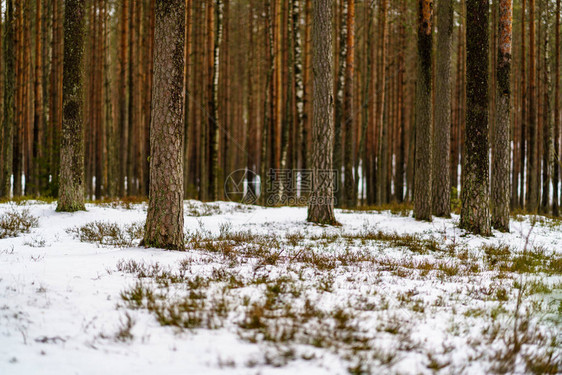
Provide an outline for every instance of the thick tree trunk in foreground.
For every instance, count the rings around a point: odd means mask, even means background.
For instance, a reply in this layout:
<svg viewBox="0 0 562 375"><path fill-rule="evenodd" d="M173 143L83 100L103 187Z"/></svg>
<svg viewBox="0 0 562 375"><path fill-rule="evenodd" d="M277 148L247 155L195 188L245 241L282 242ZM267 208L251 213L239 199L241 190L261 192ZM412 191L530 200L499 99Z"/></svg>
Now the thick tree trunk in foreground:
<svg viewBox="0 0 562 375"><path fill-rule="evenodd" d="M431 92L432 80L432 0L419 0L418 29L418 60L415 109L416 113L415 182L414 217L419 220L431 220L432 208L431 200L432 176L432 96Z"/></svg>
<svg viewBox="0 0 562 375"><path fill-rule="evenodd" d="M333 69L332 32L332 13L331 0L314 0L312 26L313 66L313 98L314 102L313 111L312 138L312 158L313 190L310 198L308 210L308 221L323 224L337 224L334 213L334 200L333 191L334 185L332 165L333 140L334 132L333 114L334 106L332 73Z"/></svg>
<svg viewBox="0 0 562 375"><path fill-rule="evenodd" d="M143 242L144 246L148 246L171 249L184 249L183 226L183 149L184 127L182 117L184 94L183 96L185 2L181 0L156 0L155 9L154 53L153 95L152 100L152 118L150 132L150 193L145 236Z"/></svg>
<svg viewBox="0 0 562 375"><path fill-rule="evenodd" d="M82 65L84 50L84 23L86 11L84 2L80 0L69 0L65 1L64 20L63 101L63 118L61 144L60 179L59 197L57 211L64 211L71 212L79 210L85 210L84 201L84 146L83 123L83 105L82 88L83 84Z"/></svg>
<svg viewBox="0 0 562 375"><path fill-rule="evenodd" d="M440 0L438 4L437 17L438 27L436 71L436 97L435 108L436 112L435 127L435 152L433 162L433 184L432 188L433 196L433 214L440 217L450 217L450 175L449 171L450 157L451 102L451 59L452 43L453 21L453 0Z"/></svg>
<svg viewBox="0 0 562 375"><path fill-rule="evenodd" d="M492 225L497 229L503 231L509 231L510 173L510 99L511 95L510 88L511 55L512 33L512 0L500 0L499 7L499 29L498 58L496 70L497 82L496 121L494 130L492 163L491 202Z"/></svg>
<svg viewBox="0 0 562 375"><path fill-rule="evenodd" d="M489 181L488 134L489 130L488 119L488 71L487 67L488 57L488 0L467 0L467 103L465 147L465 161L462 176L461 202L462 200L460 227L476 234L487 235L491 234L489 206Z"/></svg>
<svg viewBox="0 0 562 375"><path fill-rule="evenodd" d="M15 106L14 100L15 88L15 69L14 32L14 17L13 0L8 0L7 7L5 25L4 59L5 67L5 76L1 78L5 79L4 93L3 124L3 149L3 165L1 166L0 197L10 197L13 152L12 145L14 120Z"/></svg>

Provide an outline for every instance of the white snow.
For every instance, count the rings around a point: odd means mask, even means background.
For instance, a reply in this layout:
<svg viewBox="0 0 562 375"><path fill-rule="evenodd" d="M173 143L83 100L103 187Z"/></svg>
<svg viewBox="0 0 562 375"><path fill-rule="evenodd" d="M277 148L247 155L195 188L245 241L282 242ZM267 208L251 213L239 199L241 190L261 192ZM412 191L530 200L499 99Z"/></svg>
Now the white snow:
<svg viewBox="0 0 562 375"><path fill-rule="evenodd" d="M523 354L536 353L540 357L550 349L561 372L562 277L560 273L503 273L487 269L481 244L508 244L515 253L540 247L544 253L559 257L562 252L562 232L557 224L533 224L528 216L512 223L512 232L507 234L496 232L489 238L467 235L457 227L458 217L422 222L385 212L335 210L342 227L322 227L306 223L306 208L287 207L267 208L222 202L207 204L195 201L185 201L185 233L217 237L223 231L251 231L283 242L281 260L273 265L259 266L257 260L231 262L219 253L191 248L184 252L134 247L118 248L80 241L69 229L95 221L113 222L123 226L145 221L146 204L133 205L131 209L88 204L86 212L56 213L54 204L36 202L0 204L0 215L12 210L27 210L39 219L38 227L17 237L0 239L0 374L344 374L355 364L372 373L429 374L435 372L477 374L492 372L495 358L510 348L518 293L517 283L539 281L551 287L552 293L526 295L520 307L521 317L527 310L531 330L558 341L553 345L543 345L539 339L530 340L513 359L513 372L528 372ZM246 311L239 305L245 295L253 302L263 300L264 287L257 284L229 291L226 299L232 303L231 310L219 329L198 328L185 330L161 326L154 315L146 309L132 309L121 299L121 292L136 284L138 279L134 274L117 270L118 262L132 260L146 264L158 264L176 271L185 258L191 261L190 276L209 276L218 266L246 277L293 275L300 269L305 276L294 285L303 285L302 294L291 300L300 307L307 297L319 309L330 311L337 307L355 313L351 324L358 327L357 335L368 339L370 348L356 358L346 342L338 348L307 345L303 340L277 345L266 340L248 341L238 326ZM438 243L464 246L481 267L478 272L447 276L434 269L422 277L416 269L401 271L390 264L429 262L464 267L464 258L440 253L417 254L403 247L384 246L378 241L345 240L345 235L359 235L367 230L379 230L390 233L413 234L436 239ZM294 261L298 252L311 250L336 256L346 251L373 254L390 265L338 264L334 269L320 270ZM268 356L277 357L284 348L291 348L297 353L279 367L267 363ZM133 320L132 339L124 342L116 340L116 334L126 321L128 316ZM305 236L298 245L291 247L285 243L290 235ZM170 297L186 294L186 287L178 286L170 288ZM343 238L325 244L321 237L330 233ZM206 291L216 297L223 286L212 286ZM506 300L494 298L499 289L505 289ZM317 285L332 283L325 291ZM490 333L495 324L498 337ZM391 359L384 363L385 354Z"/></svg>

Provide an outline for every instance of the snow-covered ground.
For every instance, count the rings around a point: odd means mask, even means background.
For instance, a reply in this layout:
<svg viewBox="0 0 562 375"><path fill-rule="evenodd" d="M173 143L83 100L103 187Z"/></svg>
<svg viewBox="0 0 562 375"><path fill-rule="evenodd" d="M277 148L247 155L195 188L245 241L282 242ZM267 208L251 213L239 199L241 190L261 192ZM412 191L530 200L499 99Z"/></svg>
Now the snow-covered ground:
<svg viewBox="0 0 562 375"><path fill-rule="evenodd" d="M562 372L562 222L544 218L519 217L511 221L512 232L487 238L467 235L457 227L458 217L422 222L387 211L335 211L341 227L323 227L306 223L306 208L266 208L222 202L207 204L195 201L185 201L186 252L136 248L146 214L146 205L87 205L87 212L56 213L54 204L30 202L0 204L0 217L27 212L39 221L27 234L0 239L0 374L327 374L366 373L383 374L533 373Z"/></svg>

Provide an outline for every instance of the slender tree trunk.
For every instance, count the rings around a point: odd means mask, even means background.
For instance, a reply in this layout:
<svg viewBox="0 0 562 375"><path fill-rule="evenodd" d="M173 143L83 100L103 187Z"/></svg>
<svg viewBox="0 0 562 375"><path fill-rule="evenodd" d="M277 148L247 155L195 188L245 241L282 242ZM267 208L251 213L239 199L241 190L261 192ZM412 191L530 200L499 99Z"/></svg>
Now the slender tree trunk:
<svg viewBox="0 0 562 375"><path fill-rule="evenodd" d="M406 16L406 4L405 0L401 0L401 14L399 30L400 49L398 55L398 84L399 116L398 120L399 124L399 141L396 169L396 174L395 195L398 202L400 203L404 201L404 185L407 142L406 133L406 103L405 99L406 89L406 64L405 60L406 48L406 32L405 28Z"/></svg>
<svg viewBox="0 0 562 375"><path fill-rule="evenodd" d="M86 12L84 2L80 0L66 0L64 11L64 36L65 40L64 57L63 94L63 119L61 145L60 193L57 210L70 212L80 210L85 210L84 199L84 152L82 83L83 79L82 71L84 50L84 24Z"/></svg>
<svg viewBox="0 0 562 375"><path fill-rule="evenodd" d="M553 175L553 215L558 216L559 214L559 192L560 170L560 111L561 113L560 92L560 23L561 9L560 5L561 1L557 0L556 5L555 37L555 80L554 89L555 93L554 104L554 152Z"/></svg>
<svg viewBox="0 0 562 375"><path fill-rule="evenodd" d="M511 99L510 83L511 61L512 27L512 0L499 0L499 18L498 33L499 37L496 73L497 81L496 121L493 140L491 196L492 200L491 214L492 226L498 230L508 232L509 228L510 177L510 123L511 113L510 109Z"/></svg>
<svg viewBox="0 0 562 375"><path fill-rule="evenodd" d="M119 166L119 176L118 195L122 197L126 194L125 186L127 174L127 121L127 78L128 56L128 27L129 23L128 16L129 10L128 0L123 0L121 6L120 29L119 64L120 64L118 98L118 106L119 110L118 117L118 129L120 145L119 146L120 151Z"/></svg>
<svg viewBox="0 0 562 375"><path fill-rule="evenodd" d="M387 24L388 0L382 0L379 9L379 19L378 23L379 31L378 60L376 64L377 68L376 77L377 82L375 86L376 94L374 128L375 134L374 141L374 145L376 156L376 162L373 174L376 178L374 185L376 203L383 203L387 199L383 199L387 184L385 171L386 159L386 152L384 150L388 143L387 136L387 124L384 120L384 107L386 95L386 71L387 51L386 47L387 39Z"/></svg>
<svg viewBox="0 0 562 375"><path fill-rule="evenodd" d="M431 89L432 83L432 17L433 0L419 0L418 25L418 61L416 91L416 131L415 162L415 184L414 217L419 220L431 220L432 208L431 202L432 198L432 172L431 168L432 162L432 99Z"/></svg>
<svg viewBox="0 0 562 375"><path fill-rule="evenodd" d="M347 19L346 62L343 109L344 117L344 130L345 134L344 149L344 205L348 207L356 207L356 186L354 180L353 170L354 156L354 132L355 118L353 108L354 75L355 39L355 0L348 0Z"/></svg>
<svg viewBox="0 0 562 375"><path fill-rule="evenodd" d="M334 213L333 179L332 160L334 128L333 117L334 104L333 91L333 81L332 77L333 67L332 22L332 8L329 0L314 0L312 22L313 68L314 73L313 94L314 102L313 115L312 172L313 190L309 200L308 213L308 221L323 224L337 224Z"/></svg>
<svg viewBox="0 0 562 375"><path fill-rule="evenodd" d="M64 44L63 31L63 11L62 0L53 0L52 20L53 26L53 37L51 42L52 58L50 77L49 128L48 136L49 152L49 172L51 179L49 186L49 192L51 196L57 197L59 189L60 155L60 137L62 125L62 106L63 62L63 48Z"/></svg>
<svg viewBox="0 0 562 375"><path fill-rule="evenodd" d="M110 41L110 33L108 25L108 20L109 12L108 7L109 5L107 0L104 0L103 9L103 44L104 54L103 59L104 91L106 132L107 166L107 195L111 198L116 197L117 193L117 183L119 176L119 159L117 153L118 147L117 133L113 113L111 69L110 64L111 59L109 51Z"/></svg>
<svg viewBox="0 0 562 375"><path fill-rule="evenodd" d="M528 127L529 136L528 145L529 143L527 158L527 174L529 182L528 186L527 203L527 209L531 212L537 212L538 208L540 191L539 192L538 170L539 166L538 151L538 137L537 116L536 111L537 107L536 98L536 56L535 33L535 0L530 0L529 7L529 31L530 35L529 42L529 98Z"/></svg>
<svg viewBox="0 0 562 375"><path fill-rule="evenodd" d="M467 0L467 96L465 159L462 178L461 203L462 201L460 227L476 234L491 235L491 228L489 206L489 175L488 106L489 102L488 93L488 49L489 7L488 0Z"/></svg>
<svg viewBox="0 0 562 375"><path fill-rule="evenodd" d="M13 153L12 143L14 138L13 134L15 109L15 104L14 100L15 92L15 48L14 44L15 32L14 7L13 0L7 0L6 11L4 42L4 62L5 66L4 85L3 132L3 163L1 168L0 197L4 197L9 198L11 194L11 181Z"/></svg>
<svg viewBox="0 0 562 375"><path fill-rule="evenodd" d="M219 149L219 127L218 94L219 76L220 48L222 37L222 0L212 0L215 2L214 7L209 11L213 12L209 27L213 33L212 50L213 52L209 67L209 124L210 159L208 177L209 175L209 192L208 198L211 200L216 200L218 195Z"/></svg>
<svg viewBox="0 0 562 375"><path fill-rule="evenodd" d="M453 0L439 0L437 14L438 29L437 48L437 65L435 109L436 113L434 139L435 144L433 164L433 179L434 183L432 187L433 197L433 214L440 217L450 217L450 176L449 172L450 154L451 104L451 62L453 19Z"/></svg>
<svg viewBox="0 0 562 375"><path fill-rule="evenodd" d="M301 0L292 0L292 16L294 48L294 62L293 66L295 81L295 116L296 114L295 122L298 135L298 143L294 145L297 152L298 165L297 168L305 169L306 163L306 138L306 133L304 121L304 83L303 70L304 66L302 45L303 46L300 24Z"/></svg>
<svg viewBox="0 0 562 375"><path fill-rule="evenodd" d="M521 102L520 133L520 150L519 148L520 158L519 162L520 164L520 179L519 183L520 187L519 196L519 205L522 209L526 204L526 197L528 193L527 185L528 177L526 179L525 177L527 154L527 86L527 82L526 78L527 74L526 65L526 28L525 24L526 2L528 0L522 0L521 17L521 68L520 72L521 76Z"/></svg>
<svg viewBox="0 0 562 375"><path fill-rule="evenodd" d="M551 113L551 108L552 86L550 80L550 65L551 67L549 42L550 40L550 27L549 22L550 18L548 14L548 4L543 0L541 3L541 22L543 26L543 34L541 40L543 47L543 59L539 62L543 65L542 74L542 98L542 133L541 137L542 141L542 180L541 213L549 213L550 197L550 190L552 175L551 167L552 169L553 133L553 125Z"/></svg>
<svg viewBox="0 0 562 375"><path fill-rule="evenodd" d="M182 119L184 93L183 89L185 24L185 0L156 0L155 7L154 56L154 80L152 102L150 177L150 192L145 234L143 245L162 248L184 250L183 221L183 137L184 127Z"/></svg>
<svg viewBox="0 0 562 375"><path fill-rule="evenodd" d="M39 184L41 172L42 158L43 119L43 94L42 81L43 77L42 48L41 44L42 40L42 0L36 0L36 20L35 29L36 33L35 50L35 66L34 89L34 107L33 140L33 152L31 166L32 170L30 174L32 178L30 189L31 194L36 196L39 195Z"/></svg>
<svg viewBox="0 0 562 375"><path fill-rule="evenodd" d="M335 108L334 139L333 162L333 167L336 171L336 181L334 189L335 201L336 206L340 207L345 205L344 198L342 167L342 160L343 144L342 139L344 116L343 102L345 81L344 77L346 68L347 26L345 22L347 11L347 0L342 0L335 2L334 7L339 9L338 13L335 17L337 25L336 30L337 37L336 44L338 47L334 56L337 69L335 89Z"/></svg>
<svg viewBox="0 0 562 375"><path fill-rule="evenodd" d="M462 100L461 96L462 80L462 44L463 30L462 25L458 25L457 46L457 61L454 99L453 112L453 118L451 132L451 149L450 178L451 185L454 189L456 195L458 193L458 172L460 149L461 110Z"/></svg>
<svg viewBox="0 0 562 375"><path fill-rule="evenodd" d="M308 145L310 144L312 109L312 102L310 97L312 92L311 67L311 59L312 55L311 50L311 46L312 42L311 37L311 30L312 4L312 0L305 0L305 25L304 46L303 81L303 132L301 148L303 164L301 168L306 169L310 167L310 154Z"/></svg>

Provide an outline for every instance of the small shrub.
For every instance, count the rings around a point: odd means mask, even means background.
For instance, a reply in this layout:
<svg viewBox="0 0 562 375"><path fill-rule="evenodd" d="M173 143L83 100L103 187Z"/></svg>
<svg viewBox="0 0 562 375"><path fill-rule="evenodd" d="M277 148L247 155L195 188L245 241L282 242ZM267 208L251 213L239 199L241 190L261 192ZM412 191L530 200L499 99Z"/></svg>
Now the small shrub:
<svg viewBox="0 0 562 375"><path fill-rule="evenodd" d="M134 242L143 238L144 236L144 223L135 223L122 227L115 223L111 223L99 221L95 221L86 224L80 227L76 227L67 229L67 233L72 234L82 242L86 242L97 243L103 246L128 247L134 246Z"/></svg>
<svg viewBox="0 0 562 375"><path fill-rule="evenodd" d="M30 214L29 209L25 209L20 211L15 210L9 211L0 216L0 239L5 238L12 237L16 237L23 233L29 233L31 229L38 226L38 218Z"/></svg>
<svg viewBox="0 0 562 375"><path fill-rule="evenodd" d="M134 319L127 313L125 315L125 320L121 320L121 325L115 335L115 339L119 341L124 342L131 341L134 337L131 331L135 324L136 323Z"/></svg>

